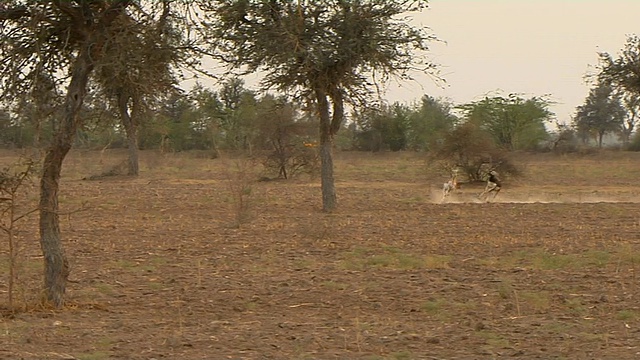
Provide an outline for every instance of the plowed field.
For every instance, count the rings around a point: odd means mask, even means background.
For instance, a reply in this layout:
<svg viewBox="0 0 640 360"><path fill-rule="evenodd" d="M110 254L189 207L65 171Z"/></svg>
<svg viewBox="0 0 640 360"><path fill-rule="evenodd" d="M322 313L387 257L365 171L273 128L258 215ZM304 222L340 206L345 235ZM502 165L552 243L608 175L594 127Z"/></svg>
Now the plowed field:
<svg viewBox="0 0 640 360"><path fill-rule="evenodd" d="M447 176L427 171L419 154L336 154L336 181L340 208L332 214L322 213L319 179L300 178L289 181L252 182L254 171L240 160L212 160L187 154L163 155L143 152L140 178L116 177L82 181L124 155L74 152L67 161L61 185L61 223L64 245L72 267L65 310L54 311L34 306L42 275L36 215L20 223L19 286L15 293L28 307L12 315L6 311L0 325L0 359L399 359L640 359L640 158L638 154L608 153L586 156L520 155L523 177L505 180L505 187L495 200L486 204L475 199L484 184L466 184L442 204L440 188ZM0 304L6 303L6 266L1 267Z"/></svg>

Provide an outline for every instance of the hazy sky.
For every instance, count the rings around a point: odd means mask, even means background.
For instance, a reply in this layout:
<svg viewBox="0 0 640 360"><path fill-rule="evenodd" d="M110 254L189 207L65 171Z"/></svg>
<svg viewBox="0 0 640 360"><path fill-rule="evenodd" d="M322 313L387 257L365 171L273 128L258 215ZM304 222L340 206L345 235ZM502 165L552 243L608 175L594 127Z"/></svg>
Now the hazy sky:
<svg viewBox="0 0 640 360"><path fill-rule="evenodd" d="M413 74L418 82L401 83L401 87L391 85L385 97L391 101L411 102L419 99L424 93L437 97L446 97L459 104L480 99L486 94L500 90L504 93L523 93L527 97L549 94L558 103L551 108L561 122L568 122L576 107L583 103L590 87L584 80L584 75L593 70L598 61L597 52L607 52L615 56L623 48L628 34L640 33L640 0L572 0L430 0L430 8L416 17L417 24L429 27L435 35L446 43L433 43L431 58L441 65L441 74L447 82L444 89L439 88L423 74Z"/></svg>

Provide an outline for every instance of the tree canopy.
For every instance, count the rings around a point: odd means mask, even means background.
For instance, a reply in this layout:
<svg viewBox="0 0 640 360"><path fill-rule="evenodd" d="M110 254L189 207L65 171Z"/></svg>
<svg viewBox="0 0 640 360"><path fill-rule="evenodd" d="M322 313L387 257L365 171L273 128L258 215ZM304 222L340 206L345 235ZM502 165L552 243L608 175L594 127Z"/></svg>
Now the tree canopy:
<svg viewBox="0 0 640 360"><path fill-rule="evenodd" d="M486 97L481 100L462 105L460 109L464 111L468 121L473 122L492 136L497 144L508 150L517 150L533 148L548 137L545 127L545 123L551 120L554 114L548 110L550 102L543 97L533 97L526 99L518 94L510 94L506 97L502 96Z"/></svg>

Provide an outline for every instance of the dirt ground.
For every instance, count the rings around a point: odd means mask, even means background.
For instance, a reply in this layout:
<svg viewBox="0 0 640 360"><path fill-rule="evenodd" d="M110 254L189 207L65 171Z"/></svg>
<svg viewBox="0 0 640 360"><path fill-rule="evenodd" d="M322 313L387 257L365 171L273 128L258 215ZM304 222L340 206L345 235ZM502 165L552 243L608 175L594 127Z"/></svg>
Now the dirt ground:
<svg viewBox="0 0 640 360"><path fill-rule="evenodd" d="M157 359L640 359L640 307L637 269L640 264L640 158L635 154L598 155L594 158L523 155L521 161L526 170L522 178L505 180L505 188L493 202L484 203L474 200L483 185L467 184L441 204L440 186L447 178L428 172L418 154L336 154L336 170L339 210L331 214L322 213L319 180L304 178L292 181L244 182L254 174L239 161L144 153L140 178L115 177L89 181L83 179L123 154L73 153L67 161L60 190L62 237L72 267L68 291L68 306L60 312L34 307L0 318L0 359ZM41 282L42 259L37 240L37 216L20 224L20 287L16 293L29 305ZM0 304L6 304L6 264L0 280Z"/></svg>

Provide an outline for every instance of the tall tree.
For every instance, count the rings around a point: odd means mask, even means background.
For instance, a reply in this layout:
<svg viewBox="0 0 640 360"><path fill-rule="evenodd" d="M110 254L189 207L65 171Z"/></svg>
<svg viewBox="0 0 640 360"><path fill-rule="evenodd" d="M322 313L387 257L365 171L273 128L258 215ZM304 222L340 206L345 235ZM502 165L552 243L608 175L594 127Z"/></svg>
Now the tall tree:
<svg viewBox="0 0 640 360"><path fill-rule="evenodd" d="M45 154L40 182L39 220L40 242L44 257L45 272L44 277L44 288L47 300L57 307L63 306L69 266L61 241L58 198L60 176L63 162L71 148L78 130L83 123L83 117L79 116L88 88L89 79L107 57L107 52L114 53L122 50L117 44L118 37L133 19L152 22L156 19L147 15L146 10L150 7L138 1L122 0L79 0L73 1L51 0L32 1L6 0L0 6L0 100L10 102L40 85L40 79L45 78L52 81L50 86L64 94L61 100L61 106L52 140ZM58 91L50 91L55 95ZM139 12L137 16L130 15Z"/></svg>
<svg viewBox="0 0 640 360"><path fill-rule="evenodd" d="M621 103L619 98L615 93L610 84L599 82L590 91L583 105L577 107L576 116L574 119L576 129L583 137L587 134L594 134L597 140L599 147L602 147L603 138L606 133L611 132L616 132L621 129L625 115L625 111Z"/></svg>
<svg viewBox="0 0 640 360"><path fill-rule="evenodd" d="M72 146L75 134L82 120L77 116L86 94L89 77L102 53L105 44L111 36L117 19L121 17L130 1L87 1L77 2L55 1L25 2L13 1L4 5L0 14L2 37L1 54L2 58L1 73L6 84L5 95L18 91L23 84L18 84L19 79L30 85L39 71L57 71L68 74L68 83L62 112L57 131L45 155L40 184L40 241L44 256L45 272L44 286L48 300L57 307L63 306L67 279L69 274L69 264L60 240L58 196L60 175L63 161Z"/></svg>
<svg viewBox="0 0 640 360"><path fill-rule="evenodd" d="M534 97L526 99L517 94L510 94L506 97L501 96L489 97L459 107L465 112L468 120L476 124L493 136L495 143L509 150L516 150L536 147L541 141L546 139L548 135L545 128L545 123L551 120L553 113L548 110L550 102L540 97Z"/></svg>
<svg viewBox="0 0 640 360"><path fill-rule="evenodd" d="M215 41L214 48L222 54L221 59L235 69L243 69L247 72L261 71L265 73L262 83L265 88L275 88L286 91L297 90L299 95L314 101L319 121L320 134L321 180L323 210L332 211L337 207L332 150L335 135L341 127L346 102L355 102L371 93L370 83L379 77L384 80L393 75L406 76L411 68L420 67L425 71L433 72L434 66L423 59L432 37L422 28L413 27L406 17L406 13L426 9L428 1L330 0L298 0L276 1L250 0L242 1L218 0L205 2L202 6L214 17L211 28Z"/></svg>
<svg viewBox="0 0 640 360"><path fill-rule="evenodd" d="M187 51L176 51L174 44L183 42L179 32L171 31L169 20L170 13L170 1L148 4L144 14L128 13L122 17L117 34L105 44L104 56L96 70L96 81L107 98L111 100L125 130L128 148L128 175L137 176L139 172L138 149L138 131L143 113L162 94L168 93L178 81L172 68ZM157 20L150 22L135 16L139 15Z"/></svg>

